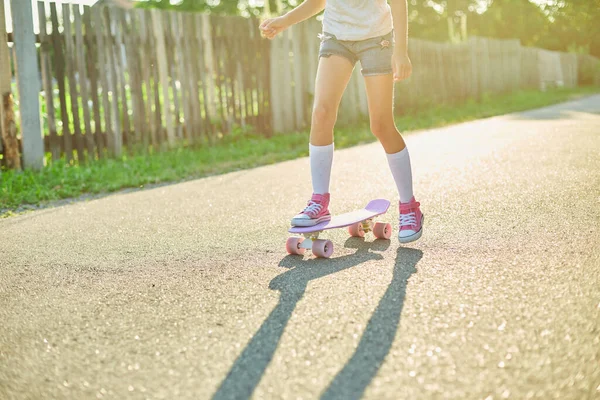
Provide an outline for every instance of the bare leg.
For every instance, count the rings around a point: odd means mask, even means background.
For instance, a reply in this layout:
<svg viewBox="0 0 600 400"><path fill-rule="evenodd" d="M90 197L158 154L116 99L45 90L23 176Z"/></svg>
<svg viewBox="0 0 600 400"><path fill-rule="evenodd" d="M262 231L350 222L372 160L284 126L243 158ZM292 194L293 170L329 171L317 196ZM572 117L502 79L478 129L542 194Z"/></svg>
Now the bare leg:
<svg viewBox="0 0 600 400"><path fill-rule="evenodd" d="M311 124L310 143L315 146L325 146L333 143L333 130L337 117L339 106L342 96L349 81L354 67L348 60L340 56L332 55L333 56L320 58L317 72L315 88L315 96Z"/></svg>
<svg viewBox="0 0 600 400"><path fill-rule="evenodd" d="M342 96L353 71L353 64L344 57L333 55L329 57L320 57L316 80L315 97L312 116L309 151L313 195L306 208L292 219L291 224L295 226L311 226L331 218L329 210L329 203L330 199L329 188L333 158L333 131L337 116L339 106Z"/></svg>
<svg viewBox="0 0 600 400"><path fill-rule="evenodd" d="M387 154L393 154L401 151L405 148L405 144L401 136L394 123L393 108L393 94L394 86L392 74L365 77L365 81L367 94L370 120L370 127L373 134L379 139Z"/></svg>

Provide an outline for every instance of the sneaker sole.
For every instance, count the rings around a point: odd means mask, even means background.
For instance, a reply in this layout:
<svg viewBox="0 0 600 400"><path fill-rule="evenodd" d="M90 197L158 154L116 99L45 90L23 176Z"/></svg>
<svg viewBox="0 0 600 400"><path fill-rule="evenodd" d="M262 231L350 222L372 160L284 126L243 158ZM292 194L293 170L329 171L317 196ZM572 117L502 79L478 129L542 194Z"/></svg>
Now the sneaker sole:
<svg viewBox="0 0 600 400"><path fill-rule="evenodd" d="M307 227L314 226L320 223L331 220L331 216L325 216L327 217L323 217L316 219L301 219L295 220L294 218L291 222L291 225L297 227Z"/></svg>
<svg viewBox="0 0 600 400"><path fill-rule="evenodd" d="M412 235L407 237L403 237L403 238L398 237L399 242L402 243L409 243L418 240L421 236L423 231L424 215L422 215L421 224L421 228L419 231Z"/></svg>

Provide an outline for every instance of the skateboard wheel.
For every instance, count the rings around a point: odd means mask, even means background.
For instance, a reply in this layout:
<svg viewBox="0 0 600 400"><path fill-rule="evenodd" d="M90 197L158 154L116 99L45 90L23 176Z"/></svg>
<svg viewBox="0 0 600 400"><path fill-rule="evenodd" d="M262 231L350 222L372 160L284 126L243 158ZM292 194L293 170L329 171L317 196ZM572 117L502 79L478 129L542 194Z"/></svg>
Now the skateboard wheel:
<svg viewBox="0 0 600 400"><path fill-rule="evenodd" d="M392 227L390 223L377 222L374 226L373 231L374 234L376 238L381 239L390 239L392 234Z"/></svg>
<svg viewBox="0 0 600 400"><path fill-rule="evenodd" d="M361 238L365 236L365 233L363 228L362 223L356 223L349 226L348 225L348 230L349 234L353 237L361 237Z"/></svg>
<svg viewBox="0 0 600 400"><path fill-rule="evenodd" d="M291 237L287 239L286 244L286 249L289 254L303 255L304 254L306 250L305 248L301 248L300 245L304 240L304 238L300 237Z"/></svg>
<svg viewBox="0 0 600 400"><path fill-rule="evenodd" d="M329 258L333 253L333 248L334 250L333 243L329 240L320 240L318 239L313 242L312 250L313 254L317 257L325 258Z"/></svg>

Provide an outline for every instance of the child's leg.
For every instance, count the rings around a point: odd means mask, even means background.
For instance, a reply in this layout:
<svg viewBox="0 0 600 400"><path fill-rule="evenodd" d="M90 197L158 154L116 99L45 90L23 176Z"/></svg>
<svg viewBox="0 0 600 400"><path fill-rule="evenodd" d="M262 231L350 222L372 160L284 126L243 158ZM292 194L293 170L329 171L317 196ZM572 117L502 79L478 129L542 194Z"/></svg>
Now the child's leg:
<svg viewBox="0 0 600 400"><path fill-rule="evenodd" d="M415 201L413 193L411 163L408 150L394 122L393 109L393 94L394 86L392 74L365 76L365 81L367 92L371 131L379 140L385 149L389 165L397 187L400 199L399 210L399 241L403 243L411 242L420 238L422 231L423 214L421 212L419 203Z"/></svg>
<svg viewBox="0 0 600 400"><path fill-rule="evenodd" d="M393 92L394 86L392 74L386 74L365 77L365 81L367 93L371 132L378 138L385 150L390 168L397 186L401 203L409 202L413 196L412 179L412 174L409 154L401 135L395 126L393 112Z"/></svg>
<svg viewBox="0 0 600 400"><path fill-rule="evenodd" d="M311 121L310 144L310 157L313 192L320 194L328 193L333 155L333 132L342 96L352 74L353 66L343 57L333 55L329 57L320 57L315 84L315 95Z"/></svg>
<svg viewBox="0 0 600 400"><path fill-rule="evenodd" d="M312 116L309 148L310 152L310 160L313 195L306 208L292 219L292 225L299 226L309 226L331 218L328 208L329 202L329 188L333 155L333 130L337 117L338 109L342 96L351 76L354 67L352 63L344 57L334 54L327 57L320 57L315 84L315 95Z"/></svg>
<svg viewBox="0 0 600 400"><path fill-rule="evenodd" d="M337 117L340 102L346 87L351 77L354 66L344 57L336 55L332 55L328 57L321 57L319 61L315 84L315 94L312 114L310 138L310 143L315 146L325 146L333 143L333 130Z"/></svg>

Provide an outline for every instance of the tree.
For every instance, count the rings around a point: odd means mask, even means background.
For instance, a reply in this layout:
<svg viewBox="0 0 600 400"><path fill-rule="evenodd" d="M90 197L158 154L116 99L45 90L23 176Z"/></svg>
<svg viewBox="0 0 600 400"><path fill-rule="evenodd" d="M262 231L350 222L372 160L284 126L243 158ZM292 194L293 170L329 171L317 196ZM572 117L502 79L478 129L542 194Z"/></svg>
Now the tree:
<svg viewBox="0 0 600 400"><path fill-rule="evenodd" d="M543 8L552 22L548 37L546 42L548 45L561 50L569 50L588 53L600 57L600 0L566 0L557 4L550 3Z"/></svg>
<svg viewBox="0 0 600 400"><path fill-rule="evenodd" d="M558 1L524 0L408 0L410 33L411 37L440 41L452 40L450 25L458 32L466 18L468 34L497 38L519 38L524 45L545 47L551 49L565 51L569 50L588 51L596 56L600 55L600 0L562 0ZM252 15L259 16L270 10L279 13L292 9L303 0L263 0L267 3L260 3L256 0L184 0L171 4L171 0L141 0L140 6L174 9L185 11L197 11L248 16Z"/></svg>
<svg viewBox="0 0 600 400"><path fill-rule="evenodd" d="M530 46L538 46L542 40L546 38L550 23L548 18L540 7L528 1L520 0L494 0L489 6L485 12L481 14L474 13L470 15L469 24L469 34L474 35L505 39L515 38L519 39L523 45Z"/></svg>

